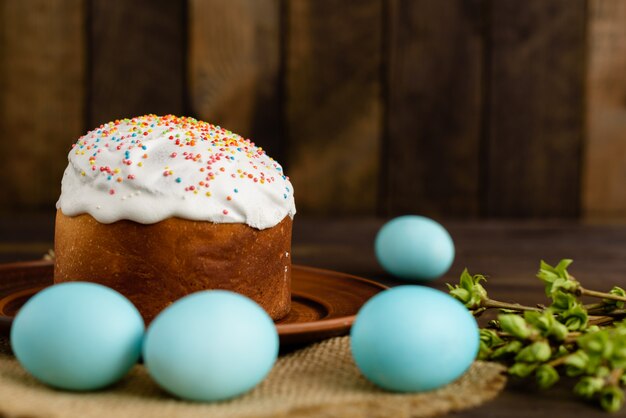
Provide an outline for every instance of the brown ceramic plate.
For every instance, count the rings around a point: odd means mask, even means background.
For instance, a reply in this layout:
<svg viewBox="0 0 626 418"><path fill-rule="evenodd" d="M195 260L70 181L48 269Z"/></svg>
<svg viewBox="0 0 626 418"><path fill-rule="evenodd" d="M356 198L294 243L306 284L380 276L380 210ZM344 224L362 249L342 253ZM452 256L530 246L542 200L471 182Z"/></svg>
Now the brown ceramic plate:
<svg viewBox="0 0 626 418"><path fill-rule="evenodd" d="M276 322L281 344L286 345L312 342L331 337L347 334L358 310L368 299L387 288L383 285L366 279L338 272L302 266L294 265L292 269L292 309L288 316ZM0 265L0 333L8 333L13 318L19 309L29 298L42 289L52 284L53 266L52 261L35 261Z"/></svg>

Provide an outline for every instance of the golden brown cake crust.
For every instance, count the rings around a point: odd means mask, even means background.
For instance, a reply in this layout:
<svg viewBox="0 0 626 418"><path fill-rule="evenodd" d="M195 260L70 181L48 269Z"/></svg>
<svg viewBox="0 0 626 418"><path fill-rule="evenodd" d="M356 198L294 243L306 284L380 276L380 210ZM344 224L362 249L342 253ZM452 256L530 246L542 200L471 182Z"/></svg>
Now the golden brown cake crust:
<svg viewBox="0 0 626 418"><path fill-rule="evenodd" d="M87 281L103 284L122 293L134 303L148 324L162 310L174 301L193 292L209 289L223 289L235 291L251 298L261 305L273 319L279 319L289 312L290 304L291 257L290 253L292 221L288 216L274 227L259 230L244 224L218 224L174 218L147 225L125 220L103 225L87 214L71 217L66 216L59 210L56 217L54 282Z"/></svg>

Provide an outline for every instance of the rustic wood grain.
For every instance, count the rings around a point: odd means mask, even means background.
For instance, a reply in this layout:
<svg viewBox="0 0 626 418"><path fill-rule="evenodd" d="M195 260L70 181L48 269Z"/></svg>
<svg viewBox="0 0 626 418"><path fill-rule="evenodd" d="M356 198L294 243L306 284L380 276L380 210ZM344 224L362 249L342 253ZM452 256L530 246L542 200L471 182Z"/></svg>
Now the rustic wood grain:
<svg viewBox="0 0 626 418"><path fill-rule="evenodd" d="M591 0L589 4L588 41L589 48L587 82L587 138L585 146L585 167L583 189L583 202L585 215L589 218L626 218L626 2L619 0Z"/></svg>
<svg viewBox="0 0 626 418"><path fill-rule="evenodd" d="M45 0L20 1L14 0L0 0L0 165L2 173L0 184L0 211L46 209L52 208L60 193L60 183L70 146L83 132L84 65L84 9L82 0L61 0L52 2Z"/></svg>
<svg viewBox="0 0 626 418"><path fill-rule="evenodd" d="M285 13L285 130L289 139L287 145L288 171L294 186L300 213L353 214L374 213L376 208L379 161L379 143L382 121L381 84L380 74L382 42L382 0L361 0L349 2L340 2L329 0L294 0L286 2Z"/></svg>
<svg viewBox="0 0 626 418"><path fill-rule="evenodd" d="M189 4L189 93L192 113L199 118L222 126L243 136L251 138L256 144L261 146L273 157L281 162L280 78L280 0L235 0L228 2L221 0L191 0Z"/></svg>
<svg viewBox="0 0 626 418"><path fill-rule="evenodd" d="M585 22L586 12L584 0L500 0L491 2L490 50L488 128L488 175L486 215L513 217L576 217L580 211L581 166L583 139L585 40Z"/></svg>
<svg viewBox="0 0 626 418"><path fill-rule="evenodd" d="M457 0L444 2L400 0L390 2L388 52L388 99L386 112L387 126L383 168L384 188L383 212L389 214L415 212L432 216L452 216L469 217L479 215L480 153L483 55L482 25L484 2L480 0Z"/></svg>
<svg viewBox="0 0 626 418"><path fill-rule="evenodd" d="M89 97L87 123L90 128L115 119L152 113L161 115L170 113L179 115L185 113L184 102L186 22L185 2L161 0L89 0L89 20L88 24L89 52Z"/></svg>

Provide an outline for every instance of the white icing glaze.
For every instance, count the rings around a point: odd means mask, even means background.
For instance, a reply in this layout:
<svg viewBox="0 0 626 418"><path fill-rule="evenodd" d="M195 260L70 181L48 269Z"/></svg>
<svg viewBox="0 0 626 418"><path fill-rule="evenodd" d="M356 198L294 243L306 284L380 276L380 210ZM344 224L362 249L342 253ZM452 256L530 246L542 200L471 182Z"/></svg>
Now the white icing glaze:
<svg viewBox="0 0 626 418"><path fill-rule="evenodd" d="M283 172L281 166L250 141L222 128L190 118L180 118L170 115L162 117L148 115L105 124L81 137L73 147L68 156L69 163L62 180L62 192L56 206L66 215L71 216L87 213L103 224L125 219L147 224L158 222L171 217L219 223L245 223L254 228L263 229L274 226L287 216L293 217L296 213L292 185Z"/></svg>

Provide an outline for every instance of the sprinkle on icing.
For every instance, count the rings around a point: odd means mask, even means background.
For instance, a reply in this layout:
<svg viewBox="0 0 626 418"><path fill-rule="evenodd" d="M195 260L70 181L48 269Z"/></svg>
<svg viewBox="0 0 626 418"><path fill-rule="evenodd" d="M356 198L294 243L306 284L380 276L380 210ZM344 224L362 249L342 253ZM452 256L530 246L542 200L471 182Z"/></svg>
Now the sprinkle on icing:
<svg viewBox="0 0 626 418"><path fill-rule="evenodd" d="M146 115L129 119L117 120L100 126L78 139L68 156L69 164L63 177L62 193L57 205L68 217L87 212L103 224L125 219L148 224L172 217L223 223L245 223L256 228L263 229L276 225L286 216L294 217L295 207L291 184L279 164L251 141L220 127L188 117Z"/></svg>

